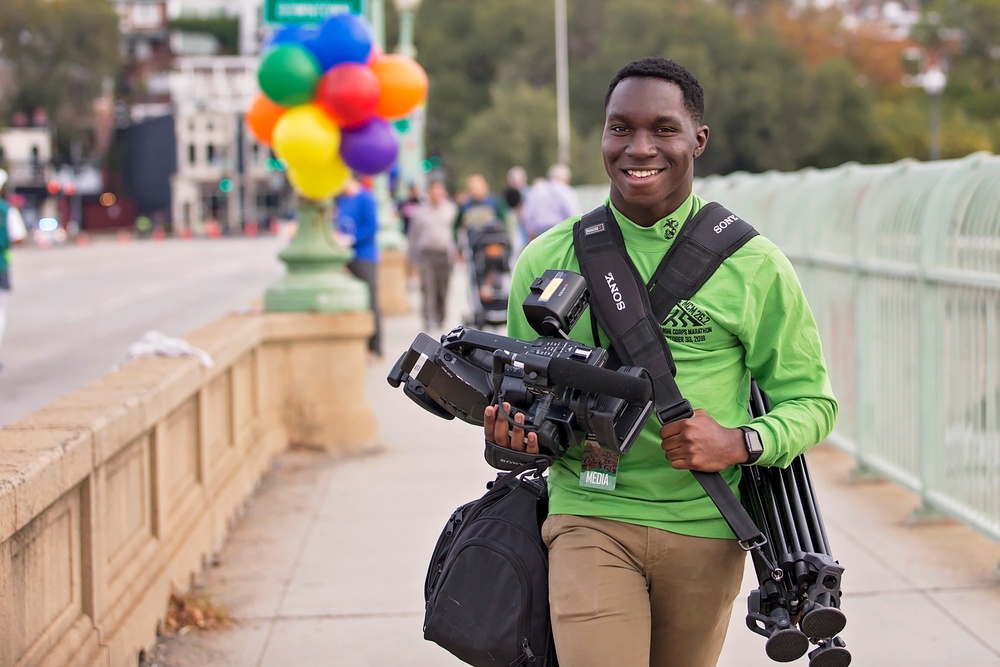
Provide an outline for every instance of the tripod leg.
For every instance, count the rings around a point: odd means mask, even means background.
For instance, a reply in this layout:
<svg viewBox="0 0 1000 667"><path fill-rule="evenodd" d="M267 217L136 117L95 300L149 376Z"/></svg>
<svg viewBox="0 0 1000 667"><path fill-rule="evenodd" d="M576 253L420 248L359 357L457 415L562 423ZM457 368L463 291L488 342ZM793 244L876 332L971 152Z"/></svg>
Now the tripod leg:
<svg viewBox="0 0 1000 667"><path fill-rule="evenodd" d="M844 641L838 637L827 640L822 640L819 644L818 648L809 653L809 667L848 667L851 663L851 655L847 649Z"/></svg>

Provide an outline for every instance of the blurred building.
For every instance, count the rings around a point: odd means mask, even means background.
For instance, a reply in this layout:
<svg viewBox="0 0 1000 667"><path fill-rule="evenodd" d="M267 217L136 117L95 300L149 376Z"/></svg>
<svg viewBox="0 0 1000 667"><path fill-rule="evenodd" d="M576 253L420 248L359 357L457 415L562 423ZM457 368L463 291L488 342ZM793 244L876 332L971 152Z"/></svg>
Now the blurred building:
<svg viewBox="0 0 1000 667"><path fill-rule="evenodd" d="M177 144L177 171L173 179L173 219L175 225L182 225L198 232L205 221L216 221L226 229L237 231L248 222L261 223L281 213L288 192L283 172L273 170L276 165L268 148L255 141L245 128L244 113L258 91L256 79L258 58L251 56L177 58L171 82L174 103Z"/></svg>
<svg viewBox="0 0 1000 667"><path fill-rule="evenodd" d="M199 234L209 220L235 231L249 221L263 221L278 213L286 197L287 186L283 174L268 170L270 152L247 136L242 116L256 93L257 52L261 38L262 0L112 0L121 18L122 49L125 60L124 92L116 113L122 167L119 188L128 193L138 215L147 215L175 228L184 227ZM238 25L238 42L224 45L215 33L197 29L199 19L207 25L223 19Z"/></svg>

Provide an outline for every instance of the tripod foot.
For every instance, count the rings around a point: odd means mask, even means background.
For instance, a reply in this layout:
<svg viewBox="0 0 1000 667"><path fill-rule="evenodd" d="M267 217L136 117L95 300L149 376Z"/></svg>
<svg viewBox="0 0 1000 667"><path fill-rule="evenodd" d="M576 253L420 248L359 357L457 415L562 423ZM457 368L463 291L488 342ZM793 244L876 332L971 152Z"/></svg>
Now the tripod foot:
<svg viewBox="0 0 1000 667"><path fill-rule="evenodd" d="M810 638L817 639L834 637L840 633L846 625L847 620L845 615L839 608L831 607L817 607L805 614L800 623L801 630Z"/></svg>
<svg viewBox="0 0 1000 667"><path fill-rule="evenodd" d="M793 628L788 628L774 631L767 640L765 647L766 653L771 660L778 662L792 662L805 654L809 646L809 640L800 630ZM818 667L828 667L822 665Z"/></svg>
<svg viewBox="0 0 1000 667"><path fill-rule="evenodd" d="M830 640L821 640L818 648L809 653L809 667L848 667L851 663L852 658L843 641L838 636Z"/></svg>

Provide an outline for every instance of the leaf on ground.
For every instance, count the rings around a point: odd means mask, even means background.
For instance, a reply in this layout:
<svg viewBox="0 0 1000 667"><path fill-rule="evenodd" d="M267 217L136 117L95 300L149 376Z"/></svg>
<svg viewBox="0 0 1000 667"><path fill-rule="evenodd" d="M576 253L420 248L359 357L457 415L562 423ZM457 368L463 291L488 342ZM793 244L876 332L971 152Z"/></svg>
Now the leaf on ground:
<svg viewBox="0 0 1000 667"><path fill-rule="evenodd" d="M172 593L163 627L164 634L183 634L193 629L204 630L215 630L229 627L233 625L234 621L225 607L212 602L209 596L204 595Z"/></svg>

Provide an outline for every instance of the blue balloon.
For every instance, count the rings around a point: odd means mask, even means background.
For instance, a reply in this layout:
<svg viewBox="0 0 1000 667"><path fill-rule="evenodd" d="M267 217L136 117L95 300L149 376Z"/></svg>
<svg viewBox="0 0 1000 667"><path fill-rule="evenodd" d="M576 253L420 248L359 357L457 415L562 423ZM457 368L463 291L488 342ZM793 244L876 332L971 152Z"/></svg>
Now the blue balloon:
<svg viewBox="0 0 1000 667"><path fill-rule="evenodd" d="M311 43L319 36L319 26L308 24L292 24L278 29L269 34L263 41L260 48L260 53L262 54L271 49L284 44L297 44L309 48Z"/></svg>
<svg viewBox="0 0 1000 667"><path fill-rule="evenodd" d="M361 174L372 175L382 172L392 166L397 156L399 146L390 124L381 118L376 117L356 128L342 130L341 136L340 155L344 163L354 171Z"/></svg>
<svg viewBox="0 0 1000 667"><path fill-rule="evenodd" d="M372 35L366 21L358 16L348 13L331 15L319 28L319 32L315 39L310 42L308 46L316 56L323 71L342 63L350 63L367 64L372 48Z"/></svg>

